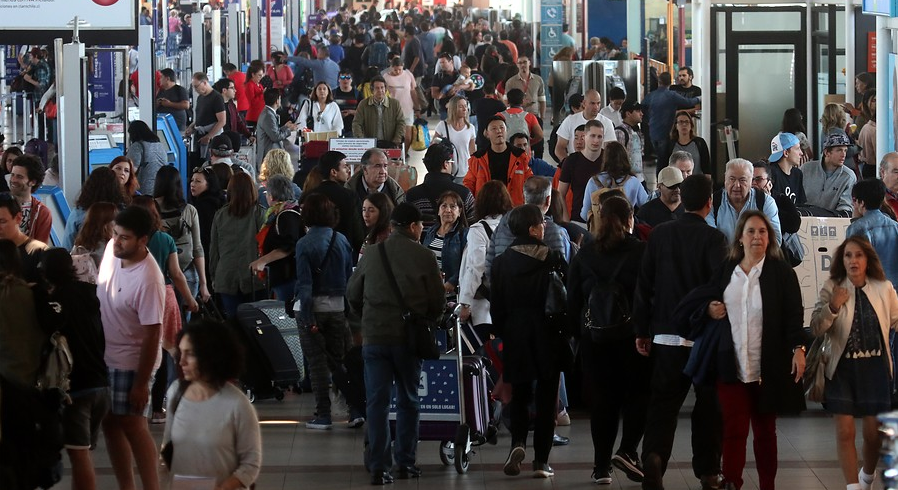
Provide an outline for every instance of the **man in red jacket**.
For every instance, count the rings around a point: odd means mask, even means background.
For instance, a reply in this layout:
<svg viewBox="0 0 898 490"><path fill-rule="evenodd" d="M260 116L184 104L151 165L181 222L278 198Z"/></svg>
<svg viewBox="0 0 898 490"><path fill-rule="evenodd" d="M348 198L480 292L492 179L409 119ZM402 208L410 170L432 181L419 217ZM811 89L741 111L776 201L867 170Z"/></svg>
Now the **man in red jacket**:
<svg viewBox="0 0 898 490"><path fill-rule="evenodd" d="M529 165L530 156L525 151L509 145L506 139L506 124L504 119L500 114L489 118L483 134L490 140L490 147L476 152L471 157L469 161L469 169L462 182L475 196L485 183L491 180L498 180L505 184L511 196L512 202L516 207L524 203L523 189L524 183L533 173Z"/></svg>

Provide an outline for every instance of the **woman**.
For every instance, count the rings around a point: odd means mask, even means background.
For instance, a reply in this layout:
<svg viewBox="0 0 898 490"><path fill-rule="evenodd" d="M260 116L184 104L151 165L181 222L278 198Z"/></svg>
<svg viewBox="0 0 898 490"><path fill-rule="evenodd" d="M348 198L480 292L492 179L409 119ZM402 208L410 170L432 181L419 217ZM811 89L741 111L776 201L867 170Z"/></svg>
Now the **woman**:
<svg viewBox="0 0 898 490"><path fill-rule="evenodd" d="M117 176L122 195L122 199L125 205L130 205L134 196L139 195L138 190L140 187L132 160L126 156L118 156L112 160L108 166Z"/></svg>
<svg viewBox="0 0 898 490"><path fill-rule="evenodd" d="M79 231L73 242L71 250L71 255L90 255L98 271L106 246L113 235L114 220L119 208L110 202L96 202L88 208Z"/></svg>
<svg viewBox="0 0 898 490"><path fill-rule="evenodd" d="M581 210L581 217L584 221L588 221L588 216L591 209L591 196L593 192L602 188L620 188L632 206L636 209L648 200L648 195L643 185L637 177L633 174L626 148L621 144L615 141L611 141L606 144L603 154L605 159L603 171L595 177L588 181Z"/></svg>
<svg viewBox="0 0 898 490"><path fill-rule="evenodd" d="M414 76L411 71L404 69L401 57L396 57L390 62L390 67L383 75L388 92L399 104L405 121L405 141L410 142L412 137L412 129L414 125L415 111L415 107L419 107L422 101L418 100L417 85Z"/></svg>
<svg viewBox="0 0 898 490"><path fill-rule="evenodd" d="M814 153L806 134L806 129L803 120L803 116L800 110L796 108L790 108L784 112L781 131L794 134L799 140L803 155L803 163L814 159Z"/></svg>
<svg viewBox="0 0 898 490"><path fill-rule="evenodd" d="M135 120L129 124L128 131L130 143L126 155L136 166L135 173L139 182L139 188L145 193L153 193L157 171L168 164L166 148L157 136L147 124L139 120Z"/></svg>
<svg viewBox="0 0 898 490"><path fill-rule="evenodd" d="M333 131L340 135L342 134L344 127L343 119L339 105L334 100L332 90L326 82L322 81L315 84L314 95L308 102L303 103L298 116L297 121L300 131L307 128L315 132L326 132Z"/></svg>
<svg viewBox="0 0 898 490"><path fill-rule="evenodd" d="M671 153L675 151L685 151L692 155L694 164L693 174L715 174L708 146L705 140L696 134L692 117L687 111L678 111L675 116L675 123L670 132L670 139L673 143Z"/></svg>
<svg viewBox="0 0 898 490"><path fill-rule="evenodd" d="M367 233L359 255L364 254L365 247L382 242L389 236L392 231L390 220L394 206L393 202L386 193L376 192L368 195L364 201L362 207L362 217Z"/></svg>
<svg viewBox="0 0 898 490"><path fill-rule="evenodd" d="M17 146L11 146L4 151L2 157L0 157L0 176L4 177L0 181L0 192L8 192L9 188L8 186L12 169L12 164L18 157L23 155L22 150Z"/></svg>
<svg viewBox="0 0 898 490"><path fill-rule="evenodd" d="M462 255L459 278L459 302L463 307L459 318L463 321L471 320L472 326L491 325L488 280L486 273L486 257L493 231L497 228L502 217L513 208L510 196L505 185L498 181L488 181L477 195L475 203L476 215L483 217L468 229L467 244Z"/></svg>
<svg viewBox="0 0 898 490"><path fill-rule="evenodd" d="M200 226L200 240L205 254L209 252L212 223L215 214L225 203L224 194L219 184L218 178L210 167L196 167L192 174L189 186L191 204L196 208ZM207 264L207 278L209 277Z"/></svg>
<svg viewBox="0 0 898 490"><path fill-rule="evenodd" d="M269 200L267 188L267 182L272 176L279 175L286 177L290 181L295 200L299 200L301 196L302 192L296 184L291 181L295 173L290 155L286 150L276 148L269 151L263 159L260 167L259 176L258 203L263 208L269 208Z"/></svg>
<svg viewBox="0 0 898 490"><path fill-rule="evenodd" d="M264 87L259 83L265 74L265 66L263 62L259 60L253 60L250 64L247 70L244 88L249 105L249 108L246 115L246 123L249 128L254 128L262 111L265 107L264 96Z"/></svg>
<svg viewBox="0 0 898 490"><path fill-rule="evenodd" d="M734 241L725 264L711 281L722 295L708 302L707 316L721 327L718 354L717 390L723 422L722 473L728 488L742 489L748 432L751 425L760 488L774 489L777 466L776 416L782 413L795 414L805 409L802 378L805 367L802 300L798 279L776 242L772 225L762 211L745 211L736 224Z"/></svg>
<svg viewBox="0 0 898 490"><path fill-rule="evenodd" d="M166 165L157 173L153 195L157 204L164 231L174 239L178 250L178 265L185 277L192 297L199 296L205 303L211 297L207 285L204 250L201 239L201 227L197 209L184 200L180 173L175 167ZM186 302L181 298L181 304Z"/></svg>
<svg viewBox="0 0 898 490"><path fill-rule="evenodd" d="M284 175L276 175L268 178L268 197L272 205L266 209L263 228L268 230L259 246L260 257L249 264L250 269L258 274L268 269L267 274L268 283L277 300L286 301L293 299L296 276L296 270L294 256L296 242L305 234L305 230L293 189L295 185ZM258 241L260 235L255 235Z"/></svg>
<svg viewBox="0 0 898 490"><path fill-rule="evenodd" d="M511 246L494 260L491 271L490 312L493 323L491 333L503 340L504 380L512 385L511 420L512 448L504 466L505 475L516 476L521 472L520 464L526 456L525 449L530 417L530 404L534 403L536 412L533 442L535 457L533 464L533 477L546 478L554 476L554 472L547 462L552 447L560 373L566 356L562 348L569 349L562 333L551 329L545 319L545 306L549 288L550 271L564 266L564 259L558 254L552 253L543 241L545 230L545 220L540 208L531 204L525 204L509 211L508 225L515 238ZM536 381L535 394L532 386Z"/></svg>
<svg viewBox="0 0 898 490"><path fill-rule="evenodd" d="M66 222L62 245L66 250L71 250L74 245L75 239L84 223L89 208L94 204L100 202L110 203L116 208L122 208L124 204L124 199L118 178L115 172L105 166L93 170L83 185L75 204Z"/></svg>
<svg viewBox="0 0 898 490"><path fill-rule="evenodd" d="M878 426L877 415L890 409L892 367L889 339L890 330L898 329L898 297L893 286L885 277L881 263L870 242L861 236L848 237L836 250L828 281L824 284L811 318L811 327L815 336L828 335L832 345L825 367L824 407L832 414L836 425L837 451L843 474L849 489L869 488L873 482L881 448ZM855 444L855 418L862 418L863 443L862 452L863 465L858 473L858 456Z"/></svg>
<svg viewBox="0 0 898 490"><path fill-rule="evenodd" d="M444 277L444 286L448 298L452 298L456 296L460 272L462 253L465 248L467 240L468 223L464 211L464 204L460 196L452 191L445 191L437 201L439 221L430 227L424 234L421 244L433 251Z"/></svg>
<svg viewBox="0 0 898 490"><path fill-rule="evenodd" d="M469 119L469 103L466 98L456 95L450 99L447 105L447 119L441 124L437 124L433 137L448 141L453 145L455 164L452 174L457 183L461 183L468 170L468 161L475 150L476 131Z"/></svg>
<svg viewBox="0 0 898 490"><path fill-rule="evenodd" d="M875 172L876 160L876 93L875 89L871 89L864 92L863 100L860 109L866 121L861 128L857 138L858 145L860 146L861 150L857 157L859 170L861 174L858 178L860 179L867 176L873 176Z"/></svg>
<svg viewBox="0 0 898 490"><path fill-rule="evenodd" d="M183 374L180 380L169 389L167 396L169 417L165 426L162 444L172 444L174 451L168 478L178 475L209 478L215 482L207 488L226 489L250 488L258 476L262 460L262 447L258 417L247 397L229 381L240 376L244 365L244 352L233 331L217 323L205 321L188 324L178 337L178 362Z"/></svg>
<svg viewBox="0 0 898 490"><path fill-rule="evenodd" d="M254 292L263 289L263 285L256 275L248 272L249 264L258 257L256 242L249 237L254 237L264 223L263 209L258 205L257 194L250 176L244 173L238 173L232 177L228 185L228 203L216 213L213 221L210 244L210 269L212 273L213 290L220 294L224 313L229 317L234 317L239 304L252 301Z"/></svg>
<svg viewBox="0 0 898 490"><path fill-rule="evenodd" d="M294 76L293 70L285 62L286 58L286 54L280 51L272 54L272 58L273 64L267 67L267 75L272 81L272 88L280 90L282 94L287 87L289 87L293 80Z"/></svg>
<svg viewBox="0 0 898 490"><path fill-rule="evenodd" d="M612 463L633 479L641 482L642 473L640 469L637 449L645 428L651 370L651 361L633 349L635 338L631 325L625 322L619 330L599 337L584 327L580 344L581 348L584 373L591 373L591 405L590 425L594 450L593 482L600 484L612 484L609 469ZM628 303L632 305L645 244L632 235L634 223L633 209L625 198L613 197L604 202L599 215L601 225L594 241L582 248L572 261L567 282L571 329L577 329L588 321L594 289L599 283L616 284ZM612 455L621 417L623 420L623 432L618 452ZM618 376L602 375L614 371L622 373Z"/></svg>
<svg viewBox="0 0 898 490"><path fill-rule="evenodd" d="M565 220L565 204L560 194L556 189L552 189L552 194L551 201L547 215L551 217L554 223L568 232L571 243L577 246L578 248L592 241L593 237L581 226Z"/></svg>
<svg viewBox="0 0 898 490"><path fill-rule="evenodd" d="M338 220L336 205L322 194L313 194L304 201L302 213L309 232L296 243L296 291L294 308L303 351L309 363L312 388L316 404L315 418L305 424L308 429L330 429L332 422L329 389L332 377L337 388L345 395L350 408L350 426L359 427L365 421L364 387L350 385L345 375L341 376L343 359L349 348L349 331L344 312L344 299L347 282L353 271L352 249L346 237L334 229Z"/></svg>

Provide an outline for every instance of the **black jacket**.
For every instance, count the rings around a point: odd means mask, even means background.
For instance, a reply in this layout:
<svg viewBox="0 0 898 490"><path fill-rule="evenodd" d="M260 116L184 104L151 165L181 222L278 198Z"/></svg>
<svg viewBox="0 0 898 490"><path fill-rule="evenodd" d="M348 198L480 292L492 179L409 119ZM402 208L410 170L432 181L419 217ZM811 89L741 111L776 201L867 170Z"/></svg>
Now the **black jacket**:
<svg viewBox="0 0 898 490"><path fill-rule="evenodd" d="M355 252L354 256L357 257L365 238L365 230L361 215L361 204L355 192L334 181L323 181L320 185L302 196L303 201L310 195L321 194L325 196L333 202L339 212L339 221L335 229L346 237Z"/></svg>
<svg viewBox="0 0 898 490"><path fill-rule="evenodd" d="M638 337L649 337L659 334L671 334L685 336L685 332L677 332L669 318L682 298L695 287L708 283L714 272L724 263L728 241L720 231L708 225L700 215L686 212L681 219L660 224L652 230L642 262L634 305L634 325Z"/></svg>
<svg viewBox="0 0 898 490"><path fill-rule="evenodd" d="M437 210L435 205L440 196L445 192L450 191L456 192L461 198L464 204L465 215L469 223L475 223L474 208L475 198L469 189L463 185L456 183L450 174L428 172L424 177L423 183L409 189L405 196L406 201L418 208L425 217L425 221L436 221Z"/></svg>

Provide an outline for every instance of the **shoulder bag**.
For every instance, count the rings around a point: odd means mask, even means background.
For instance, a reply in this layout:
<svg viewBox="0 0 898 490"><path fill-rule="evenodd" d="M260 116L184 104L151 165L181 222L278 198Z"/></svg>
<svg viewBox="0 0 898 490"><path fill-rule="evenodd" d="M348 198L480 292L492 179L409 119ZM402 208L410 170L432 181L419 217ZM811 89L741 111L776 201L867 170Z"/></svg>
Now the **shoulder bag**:
<svg viewBox="0 0 898 490"><path fill-rule="evenodd" d="M822 336L815 339L807 353L806 364L806 368L803 375L803 385L807 399L813 402L824 402L825 374L825 369L832 351L831 339L828 332Z"/></svg>
<svg viewBox="0 0 898 490"><path fill-rule="evenodd" d="M170 431L173 426L176 411L184 394L191 382L179 381L179 387L172 401L172 408L169 417L170 423L167 425ZM160 457L165 466L170 469L172 464L174 447L170 432L168 434L168 439L162 446L160 450Z"/></svg>
<svg viewBox="0 0 898 490"><path fill-rule="evenodd" d="M428 360L438 359L440 354L435 338L433 325L419 315L411 311L404 298L389 262L388 256L383 243L377 245L383 264L386 273L394 293L405 311L402 316L405 324L408 346L415 356L421 359Z"/></svg>

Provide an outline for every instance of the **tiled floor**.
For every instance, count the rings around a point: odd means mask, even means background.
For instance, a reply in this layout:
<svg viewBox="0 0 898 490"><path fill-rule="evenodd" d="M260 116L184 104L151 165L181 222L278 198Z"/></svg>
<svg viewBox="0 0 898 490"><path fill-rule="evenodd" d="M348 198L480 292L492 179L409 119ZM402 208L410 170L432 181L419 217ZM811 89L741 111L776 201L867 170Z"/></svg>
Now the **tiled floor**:
<svg viewBox="0 0 898 490"><path fill-rule="evenodd" d="M263 467L257 485L258 490L369 488L369 478L362 465L363 429L348 429L342 422L329 431L306 430L300 422L310 419L314 402L311 394L288 394L284 401L260 401L255 405L263 424ZM508 433L502 430L497 446L481 446L473 456L467 474L460 475L451 467L443 466L439 458L439 442L423 441L418 446L418 462L424 473L420 480L396 481L393 488L515 489L546 488L596 488L589 478L592 468L592 452L588 419L584 413L574 412L571 427L558 427L558 433L572 438L570 446L553 448L550 459L557 475L549 480L532 480L527 472L516 478L506 477L501 470L510 444ZM778 424L779 469L777 482L778 488L794 490L841 489L845 487L836 456L832 421L817 405L800 417L781 419ZM701 488L691 471L690 424L688 415L692 402L688 400L681 415L673 457L664 481L668 490L696 490ZM94 453L99 489L115 489L116 484L101 438L100 446ZM758 488L751 451L743 489L754 490ZM618 471L610 488L638 489L639 485L629 481ZM150 427L157 440L161 439L162 425ZM68 488L68 473L57 488Z"/></svg>

